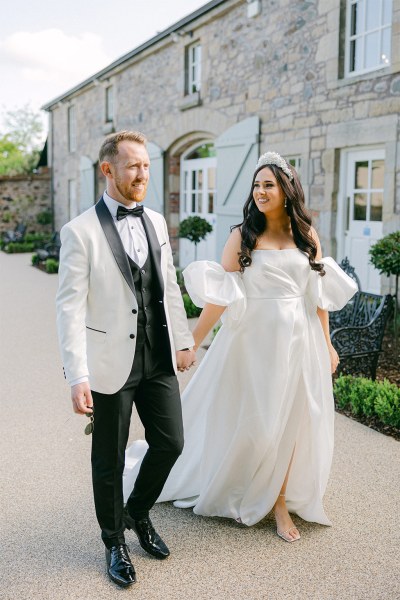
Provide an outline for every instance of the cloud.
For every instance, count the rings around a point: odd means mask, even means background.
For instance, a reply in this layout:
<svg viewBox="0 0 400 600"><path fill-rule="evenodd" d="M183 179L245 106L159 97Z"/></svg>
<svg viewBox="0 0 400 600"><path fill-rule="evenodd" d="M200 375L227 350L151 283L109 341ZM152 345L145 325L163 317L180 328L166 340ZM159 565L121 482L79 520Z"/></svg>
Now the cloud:
<svg viewBox="0 0 400 600"><path fill-rule="evenodd" d="M56 84L63 84L65 89L72 85L77 83L109 64L110 60L103 47L103 42L101 37L90 32L86 32L76 36L68 35L59 29L47 29L42 31L32 32L22 31L13 33L0 43L0 58L10 66L18 69L22 78L28 82L52 82Z"/></svg>

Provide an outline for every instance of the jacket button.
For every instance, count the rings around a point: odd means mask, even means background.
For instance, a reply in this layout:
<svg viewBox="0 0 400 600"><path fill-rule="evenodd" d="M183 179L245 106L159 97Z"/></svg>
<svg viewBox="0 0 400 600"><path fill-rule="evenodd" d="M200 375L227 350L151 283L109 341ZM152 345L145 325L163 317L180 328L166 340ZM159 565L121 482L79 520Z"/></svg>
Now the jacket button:
<svg viewBox="0 0 400 600"><path fill-rule="evenodd" d="M134 334L130 334L129 338L130 336L130 339L134 339L135 337L135 335Z"/></svg>
<svg viewBox="0 0 400 600"><path fill-rule="evenodd" d="M141 274L145 274L146 273L145 269L141 269Z"/></svg>
<svg viewBox="0 0 400 600"><path fill-rule="evenodd" d="M137 314L137 310L136 309L132 309L132 313L135 314Z"/></svg>

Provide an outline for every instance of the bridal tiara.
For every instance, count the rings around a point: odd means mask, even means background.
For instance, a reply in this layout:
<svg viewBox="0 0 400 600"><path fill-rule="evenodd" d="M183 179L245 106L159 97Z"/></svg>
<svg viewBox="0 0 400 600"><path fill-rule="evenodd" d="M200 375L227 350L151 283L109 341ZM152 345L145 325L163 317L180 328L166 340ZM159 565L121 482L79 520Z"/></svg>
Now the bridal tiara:
<svg viewBox="0 0 400 600"><path fill-rule="evenodd" d="M286 162L281 155L276 152L267 152L260 156L256 166L256 171L262 166L266 166L271 164L275 165L281 169L285 173L291 182L293 179L293 174Z"/></svg>

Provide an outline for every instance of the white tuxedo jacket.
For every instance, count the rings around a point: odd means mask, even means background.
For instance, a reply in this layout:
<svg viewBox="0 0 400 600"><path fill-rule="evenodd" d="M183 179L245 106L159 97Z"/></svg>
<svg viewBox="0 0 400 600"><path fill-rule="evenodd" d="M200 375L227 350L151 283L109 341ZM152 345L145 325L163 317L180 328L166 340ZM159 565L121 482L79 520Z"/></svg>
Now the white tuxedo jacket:
<svg viewBox="0 0 400 600"><path fill-rule="evenodd" d="M59 276L59 287L56 298L58 331L65 376L69 383L88 374L91 389L106 394L113 394L123 387L131 371L136 344L137 322L137 303L132 275L127 256L112 218L102 198L96 205L72 220L62 228ZM173 262L166 223L162 215L145 207L143 220L154 265L163 293L163 300L169 335L173 363L176 370L175 351L195 345L189 329Z"/></svg>

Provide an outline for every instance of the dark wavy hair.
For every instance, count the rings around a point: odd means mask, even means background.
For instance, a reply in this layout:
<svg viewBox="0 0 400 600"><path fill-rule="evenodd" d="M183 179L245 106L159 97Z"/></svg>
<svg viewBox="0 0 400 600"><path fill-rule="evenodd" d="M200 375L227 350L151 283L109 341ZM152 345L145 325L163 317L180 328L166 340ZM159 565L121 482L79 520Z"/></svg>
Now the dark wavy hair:
<svg viewBox="0 0 400 600"><path fill-rule="evenodd" d="M294 168L286 163L293 175L293 181L289 180L288 176L278 167L272 164L260 166L254 173L250 192L243 208L243 219L242 223L232 226L231 230L239 227L241 231L241 250L239 254L240 270L243 274L245 268L252 264L251 253L255 247L259 236L264 232L267 222L267 217L259 211L253 199L253 192L255 179L259 171L267 166L273 173L287 200L286 210L291 222L291 227L295 244L302 251L307 254L311 269L317 271L321 276L325 275L323 263L315 263L317 245L310 233L312 221L310 212L305 208L304 193L299 178Z"/></svg>

